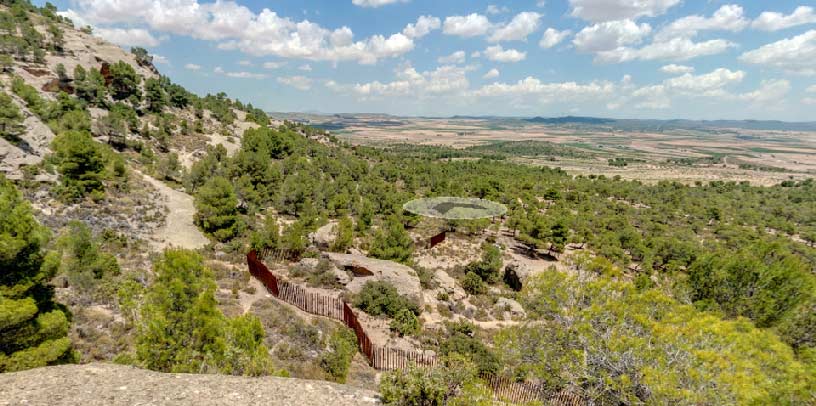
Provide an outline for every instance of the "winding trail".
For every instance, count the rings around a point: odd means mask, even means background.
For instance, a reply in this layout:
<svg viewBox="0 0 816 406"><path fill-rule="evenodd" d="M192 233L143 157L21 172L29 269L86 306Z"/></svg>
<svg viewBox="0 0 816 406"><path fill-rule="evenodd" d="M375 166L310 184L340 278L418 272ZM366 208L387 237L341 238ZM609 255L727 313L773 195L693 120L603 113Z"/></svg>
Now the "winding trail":
<svg viewBox="0 0 816 406"><path fill-rule="evenodd" d="M194 221L195 208L193 203L193 199L190 195L173 189L162 182L137 171L143 178L160 192L164 199L167 210L167 217L163 226L155 230L151 236L150 247L159 252L170 247L189 249L199 249L207 245L209 241L199 229L195 226Z"/></svg>

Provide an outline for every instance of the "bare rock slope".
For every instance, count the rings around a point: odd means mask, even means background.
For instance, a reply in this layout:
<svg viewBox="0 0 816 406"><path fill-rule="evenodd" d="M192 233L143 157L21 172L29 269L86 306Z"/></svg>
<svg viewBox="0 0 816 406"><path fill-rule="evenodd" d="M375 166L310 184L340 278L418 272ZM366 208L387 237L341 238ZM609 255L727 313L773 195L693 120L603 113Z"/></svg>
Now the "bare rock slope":
<svg viewBox="0 0 816 406"><path fill-rule="evenodd" d="M232 405L322 405L343 406L380 404L376 393L347 386L324 382L272 377L251 378L216 375L166 374L113 364L87 364L49 367L13 373L0 374L0 405L81 405L85 406L100 405L193 405L197 406Z"/></svg>

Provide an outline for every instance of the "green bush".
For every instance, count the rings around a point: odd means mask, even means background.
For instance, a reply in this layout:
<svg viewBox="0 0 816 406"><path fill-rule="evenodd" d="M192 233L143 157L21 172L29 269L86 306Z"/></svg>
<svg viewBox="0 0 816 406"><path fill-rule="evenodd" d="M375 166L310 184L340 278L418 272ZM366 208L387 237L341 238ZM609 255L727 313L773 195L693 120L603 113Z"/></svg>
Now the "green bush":
<svg viewBox="0 0 816 406"><path fill-rule="evenodd" d="M397 312L390 324L390 329L397 332L400 336L413 335L418 334L421 330L420 322L413 312L405 308L403 308Z"/></svg>
<svg viewBox="0 0 816 406"><path fill-rule="evenodd" d="M477 274L473 272L468 272L462 281L462 288L468 293L474 295L482 294L487 291L487 287L485 283L481 277Z"/></svg>
<svg viewBox="0 0 816 406"><path fill-rule="evenodd" d="M354 305L369 314L374 316L383 315L392 318L396 316L401 310L407 310L415 315L419 315L421 311L418 305L410 300L400 295L395 287L388 282L380 281L368 281L363 287L359 293L355 296L353 301Z"/></svg>
<svg viewBox="0 0 816 406"><path fill-rule="evenodd" d="M334 381L341 383L345 383L351 362L357 350L357 338L353 330L342 327L333 332L329 339L329 352L325 353L321 359L320 364L323 369L332 377Z"/></svg>
<svg viewBox="0 0 816 406"><path fill-rule="evenodd" d="M371 245L370 251L370 255L376 258L404 263L408 263L413 252L413 242L411 238L405 230L403 225L398 216L391 216L382 227L374 234Z"/></svg>
<svg viewBox="0 0 816 406"><path fill-rule="evenodd" d="M465 269L465 273L471 272L477 274L484 282L491 284L498 282L500 278L500 270L502 266L502 252L495 244L485 244L483 247L483 253L481 259L468 264Z"/></svg>
<svg viewBox="0 0 816 406"><path fill-rule="evenodd" d="M383 401L386 405L405 406L441 406L449 404L473 404L480 405L484 404L482 398L485 393L483 384L479 380L477 375L478 370L471 362L458 355L441 358L439 365L429 370L425 368L412 366L407 369L391 371L384 373L380 381L379 390ZM480 403L465 403L469 401L477 401Z"/></svg>

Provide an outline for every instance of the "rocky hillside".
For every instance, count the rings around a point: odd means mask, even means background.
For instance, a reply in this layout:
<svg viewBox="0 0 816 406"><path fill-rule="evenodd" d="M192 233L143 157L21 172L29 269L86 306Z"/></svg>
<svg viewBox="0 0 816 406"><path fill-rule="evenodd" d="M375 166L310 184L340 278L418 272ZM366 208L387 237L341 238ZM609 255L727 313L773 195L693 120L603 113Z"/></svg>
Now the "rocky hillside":
<svg viewBox="0 0 816 406"><path fill-rule="evenodd" d="M249 378L215 375L166 374L112 364L95 363L83 365L71 365L48 367L13 373L0 374L0 405L50 405L103 405L107 406L160 404L167 405L223 406L236 405L322 405L344 406L381 404L375 392L324 382L270 377Z"/></svg>

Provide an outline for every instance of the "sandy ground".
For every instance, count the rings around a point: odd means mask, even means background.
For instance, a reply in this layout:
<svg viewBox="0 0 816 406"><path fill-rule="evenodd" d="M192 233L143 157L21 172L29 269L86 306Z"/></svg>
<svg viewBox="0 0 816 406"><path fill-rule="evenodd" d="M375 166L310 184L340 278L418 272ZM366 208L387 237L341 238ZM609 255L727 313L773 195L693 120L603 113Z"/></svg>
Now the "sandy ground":
<svg viewBox="0 0 816 406"><path fill-rule="evenodd" d="M169 247L175 247L189 249L197 249L202 248L210 242L194 224L193 219L195 210L192 197L184 193L172 189L163 183L146 175L142 174L145 180L159 191L164 198L167 211L167 217L164 225L154 231L150 239L151 248L160 251Z"/></svg>

